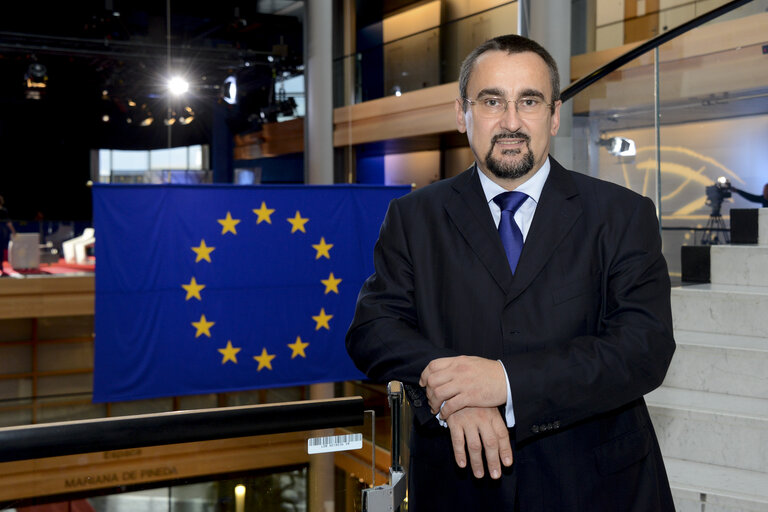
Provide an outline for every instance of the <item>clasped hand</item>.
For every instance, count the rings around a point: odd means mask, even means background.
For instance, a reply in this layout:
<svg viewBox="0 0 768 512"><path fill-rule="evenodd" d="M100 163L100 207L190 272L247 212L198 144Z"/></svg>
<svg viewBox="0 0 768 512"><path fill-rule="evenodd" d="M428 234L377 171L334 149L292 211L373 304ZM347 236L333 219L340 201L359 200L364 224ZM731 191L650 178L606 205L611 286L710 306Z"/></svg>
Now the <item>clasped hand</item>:
<svg viewBox="0 0 768 512"><path fill-rule="evenodd" d="M466 407L496 407L505 404L507 399L506 380L503 367L498 361L472 356L459 356L435 359L429 363L420 376L419 385L425 388L430 408L433 414L440 413L442 419L446 420L454 413Z"/></svg>
<svg viewBox="0 0 768 512"><path fill-rule="evenodd" d="M471 356L458 356L433 360L421 374L419 384L425 388L432 414L440 413L440 417L447 422L451 436L455 459L460 468L466 467L467 455L474 475L479 479L484 476L483 451L491 478L501 477L501 465L510 466L514 460L506 424L497 407L506 403L507 393L503 366L497 361Z"/></svg>

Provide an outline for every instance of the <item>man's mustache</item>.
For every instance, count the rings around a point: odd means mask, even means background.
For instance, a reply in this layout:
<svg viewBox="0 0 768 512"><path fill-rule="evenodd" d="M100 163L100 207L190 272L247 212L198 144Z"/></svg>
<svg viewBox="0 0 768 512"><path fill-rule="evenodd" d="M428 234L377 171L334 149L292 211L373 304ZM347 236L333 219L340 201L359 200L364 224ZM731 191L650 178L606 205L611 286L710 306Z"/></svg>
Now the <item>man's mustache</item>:
<svg viewBox="0 0 768 512"><path fill-rule="evenodd" d="M520 131L514 132L505 132L499 133L493 136L491 142L493 147L497 141L505 139L520 139L524 140L529 143L531 137Z"/></svg>

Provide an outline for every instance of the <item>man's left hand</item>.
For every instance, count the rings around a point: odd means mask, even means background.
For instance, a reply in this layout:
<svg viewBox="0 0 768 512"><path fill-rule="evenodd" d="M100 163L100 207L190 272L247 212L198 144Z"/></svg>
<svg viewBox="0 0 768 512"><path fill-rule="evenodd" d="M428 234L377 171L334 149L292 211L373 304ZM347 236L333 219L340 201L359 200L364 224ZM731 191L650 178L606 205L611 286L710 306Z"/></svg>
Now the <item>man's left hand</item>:
<svg viewBox="0 0 768 512"><path fill-rule="evenodd" d="M506 403L507 397L506 380L503 367L498 361L474 356L457 356L437 359L430 362L421 374L419 385L425 388L430 407L433 414L440 412L440 416L444 421L452 414L466 407L495 407Z"/></svg>

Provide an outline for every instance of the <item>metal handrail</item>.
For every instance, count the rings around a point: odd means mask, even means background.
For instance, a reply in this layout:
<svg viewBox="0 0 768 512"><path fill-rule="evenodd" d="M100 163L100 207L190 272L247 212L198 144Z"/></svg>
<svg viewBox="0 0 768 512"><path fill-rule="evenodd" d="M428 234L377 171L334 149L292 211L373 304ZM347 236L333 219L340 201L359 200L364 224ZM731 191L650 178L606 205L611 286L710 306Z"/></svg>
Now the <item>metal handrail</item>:
<svg viewBox="0 0 768 512"><path fill-rule="evenodd" d="M250 436L360 425L364 423L363 397L342 398L173 412L10 427L0 429L0 462L5 462L75 454Z"/></svg>

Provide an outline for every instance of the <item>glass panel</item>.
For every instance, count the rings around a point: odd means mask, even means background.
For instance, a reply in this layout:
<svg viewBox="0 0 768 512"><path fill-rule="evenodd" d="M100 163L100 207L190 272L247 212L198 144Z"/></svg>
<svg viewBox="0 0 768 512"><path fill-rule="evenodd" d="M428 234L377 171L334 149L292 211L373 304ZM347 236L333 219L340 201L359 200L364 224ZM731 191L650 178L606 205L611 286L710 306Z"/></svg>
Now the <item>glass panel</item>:
<svg viewBox="0 0 768 512"><path fill-rule="evenodd" d="M588 34L586 38L591 40L591 32L594 31L594 48L588 48L587 51L599 51L618 47L629 43L648 40L657 35L673 29L701 15L726 4L729 0L670 0L656 4L656 10L652 10L652 2L615 2L601 1L594 4L595 14L592 20L589 16L579 17L587 26L583 29L574 26L574 32ZM709 23L719 23L766 11L766 0L752 2ZM590 28L590 23L594 23L594 28Z"/></svg>
<svg viewBox="0 0 768 512"><path fill-rule="evenodd" d="M443 49L442 70L443 78L442 83L457 81L461 64L466 56L476 47L488 39L501 35L512 33L517 33L518 19L518 2L510 2L503 5L447 23L443 27Z"/></svg>
<svg viewBox="0 0 768 512"><path fill-rule="evenodd" d="M759 196L763 193L765 174L754 162L766 161L768 154L764 141L768 124L768 70L763 66L765 47L765 1L751 3L669 42L659 49L658 97L660 118L659 143L653 126L654 112L653 53L646 54L590 87L573 99L574 117L574 168L589 169L590 174L618 183L654 199L660 207L664 253L674 282L681 277L680 246L726 241L730 207L759 207L726 187L715 187L716 180L722 176L734 187ZM618 154L625 143L630 150L633 142L636 156Z"/></svg>
<svg viewBox="0 0 768 512"><path fill-rule="evenodd" d="M111 170L124 172L131 171L143 172L147 169L148 159L148 153L144 151L112 150L112 165Z"/></svg>
<svg viewBox="0 0 768 512"><path fill-rule="evenodd" d="M161 149L150 151L150 170L162 170L179 169L183 170L188 169L188 153L186 147L177 147L179 148Z"/></svg>
<svg viewBox="0 0 768 512"><path fill-rule="evenodd" d="M675 277L679 275L680 247L685 246L728 242L731 208L760 208L733 190L737 189L760 196L767 181L764 168L754 163L768 161L768 149L764 142L768 133L768 72L765 66L765 2L754 2L731 12L724 18L700 27L660 47L661 145L662 214L664 245L674 255L668 256ZM719 177L725 178L734 189L714 186Z"/></svg>
<svg viewBox="0 0 768 512"><path fill-rule="evenodd" d="M189 162L189 168L195 170L200 170L204 169L203 154L203 147L200 145L188 146L189 154L188 160Z"/></svg>
<svg viewBox="0 0 768 512"><path fill-rule="evenodd" d="M379 451L375 471L372 465L373 448L369 441L374 437L372 415L366 414L364 425L315 431L293 432L169 445L134 448L4 463L0 463L0 483L13 480L16 485L0 485L0 509L18 508L59 501L62 510L92 510L100 512L226 511L241 512L251 510L268 511L347 510L361 510L361 491L375 479L377 484L386 483L389 463L386 453Z"/></svg>
<svg viewBox="0 0 768 512"><path fill-rule="evenodd" d="M480 2L445 2L442 7L443 23L441 17L440 2L423 3L386 18L382 21L360 29L357 35L357 56L347 55L334 60L334 75L337 79L334 88L334 105L340 106L418 90L457 80L461 62L472 49L489 38L516 31L518 7L517 2L501 2L497 0L488 0Z"/></svg>
<svg viewBox="0 0 768 512"><path fill-rule="evenodd" d="M277 81L276 86L278 101L282 104L287 101L290 105L290 98L292 98L295 105L292 113L281 111L277 118L278 122L285 121L305 116L306 110L306 102L304 74L294 76L285 78L281 81Z"/></svg>
<svg viewBox="0 0 768 512"><path fill-rule="evenodd" d="M654 86L652 55L635 61L612 73L572 98L573 116L574 161L573 168L605 180L613 182L652 198L656 195L655 177Z"/></svg>
<svg viewBox="0 0 768 512"><path fill-rule="evenodd" d="M112 154L110 150L106 149L98 149L99 166L98 164L99 172L99 181L104 182L109 182L109 178L111 174L112 164L111 158Z"/></svg>

